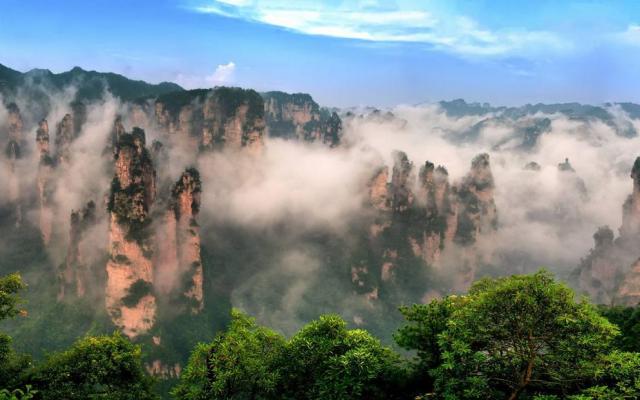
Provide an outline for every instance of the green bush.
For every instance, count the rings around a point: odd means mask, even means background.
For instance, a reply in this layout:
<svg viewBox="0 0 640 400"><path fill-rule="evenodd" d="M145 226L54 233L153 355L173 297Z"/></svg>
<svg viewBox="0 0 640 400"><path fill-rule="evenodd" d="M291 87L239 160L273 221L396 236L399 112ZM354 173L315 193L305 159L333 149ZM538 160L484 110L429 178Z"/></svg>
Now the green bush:
<svg viewBox="0 0 640 400"><path fill-rule="evenodd" d="M30 371L24 378L25 383L32 385L37 391L35 398L77 400L93 399L130 400L157 399L153 391L153 381L146 374L142 367L140 347L133 344L121 335L117 333L110 336L87 337L79 340L69 349L63 352L51 355L47 360Z"/></svg>

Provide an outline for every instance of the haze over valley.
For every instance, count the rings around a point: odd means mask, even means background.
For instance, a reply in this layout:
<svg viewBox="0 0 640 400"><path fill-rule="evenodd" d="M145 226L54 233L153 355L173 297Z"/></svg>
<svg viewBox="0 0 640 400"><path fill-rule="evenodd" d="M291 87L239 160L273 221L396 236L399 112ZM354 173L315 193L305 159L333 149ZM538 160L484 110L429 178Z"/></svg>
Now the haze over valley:
<svg viewBox="0 0 640 400"><path fill-rule="evenodd" d="M639 397L640 255L640 104L636 81L626 69L607 71L637 40L639 26L629 21L624 35L600 24L585 36L593 45L577 41L580 31L546 16L552 6L545 2L521 26L503 26L512 11L496 22L482 7L468 5L460 8L373 4L339 5L342 14L304 2L292 8L278 2L211 1L181 3L177 11L163 3L141 15L136 47L120 37L131 25L106 40L104 58L77 57L76 51L95 55L83 8L67 11L81 22L75 49L52 33L51 44L61 49L58 57L48 48L35 59L37 44L24 35L22 51L1 40L0 82L0 364L0 399L57 398L118 398L241 399L351 399L404 398L611 399ZM612 21L627 21L619 12L596 1L575 18L591 22L599 10ZM210 51L220 52L213 72L203 73L194 59L209 63ZM113 9L96 4L98 27L111 20ZM150 22L152 17L176 29L174 40ZM229 44L212 50L203 43L206 36ZM1 33L18 33L23 29L8 20ZM179 41L188 22L192 40ZM123 10L122 21L131 22L133 10ZM156 43L164 41L167 54L164 60ZM211 19L219 37L204 28ZM22 14L12 3L7 15ZM573 79L578 69L586 81ZM606 53L599 65L592 58Z"/></svg>

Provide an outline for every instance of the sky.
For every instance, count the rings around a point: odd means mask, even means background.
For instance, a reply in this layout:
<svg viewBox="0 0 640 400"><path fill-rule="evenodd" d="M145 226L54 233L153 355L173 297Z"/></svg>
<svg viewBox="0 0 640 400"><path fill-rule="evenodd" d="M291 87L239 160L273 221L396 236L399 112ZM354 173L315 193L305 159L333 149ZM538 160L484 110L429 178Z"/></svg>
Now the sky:
<svg viewBox="0 0 640 400"><path fill-rule="evenodd" d="M278 0L98 0L88 1L0 0L0 63L23 72L37 67L62 72L78 65L86 69L117 73L151 82L172 81L189 88L229 85L265 90L311 93L321 105L342 107L367 105L383 107L461 98L498 105L579 101L594 104L610 101L640 101L640 1L611 1L415 0L290 1Z"/></svg>

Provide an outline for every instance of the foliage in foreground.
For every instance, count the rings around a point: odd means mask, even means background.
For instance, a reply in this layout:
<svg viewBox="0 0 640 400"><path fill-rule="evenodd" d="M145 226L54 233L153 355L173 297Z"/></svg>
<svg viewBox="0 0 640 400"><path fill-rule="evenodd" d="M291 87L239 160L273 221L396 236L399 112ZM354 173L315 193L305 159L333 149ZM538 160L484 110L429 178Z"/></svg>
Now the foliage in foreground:
<svg viewBox="0 0 640 400"><path fill-rule="evenodd" d="M413 361L403 358L362 329L350 330L338 315L325 315L307 325L288 340L237 311L233 311L231 325L210 343L197 345L172 395L178 399L196 400L203 399L445 399L617 400L640 399L640 353L634 351L640 338L636 330L638 309L618 308L595 308L584 300L576 301L571 290L543 271L538 274L479 280L465 296L450 296L424 304L400 308L407 322L395 335L397 343L414 354ZM152 382L142 367L140 347L116 333L110 336L87 337L78 341L66 351L55 353L34 367L29 359L12 351L9 337L0 335L0 400L53 399L155 399ZM18 293L24 286L18 275L0 278L0 320L20 314Z"/></svg>
<svg viewBox="0 0 640 400"><path fill-rule="evenodd" d="M348 330L344 321L336 315L326 315L306 326L289 340L266 328L256 325L255 321L234 310L230 327L225 333L218 336L212 343L199 345L194 352L180 382L173 393L176 398L193 400L200 399L322 399L326 398L349 399L384 399L393 398L390 390L399 371L399 357L364 330Z"/></svg>
<svg viewBox="0 0 640 400"><path fill-rule="evenodd" d="M416 372L425 378L425 392L442 399L490 399L546 398L607 399L640 398L640 370L636 369L638 353L611 352L614 339L619 335L619 330L584 300L576 302L573 291L561 283L555 282L551 275L543 271L536 274L496 279L486 279L475 282L467 296L452 296L423 305L400 309L410 323L399 330L396 338L398 343L408 349L417 351Z"/></svg>
<svg viewBox="0 0 640 400"><path fill-rule="evenodd" d="M35 398L52 399L65 399L72 400L105 398L117 400L156 399L153 389L152 379L148 377L142 367L140 346L135 345L118 333L109 336L87 337L79 340L68 350L51 356L44 362L26 373L23 381L33 386L37 391Z"/></svg>
<svg viewBox="0 0 640 400"><path fill-rule="evenodd" d="M532 399L611 400L640 398L640 354L617 350L619 329L600 314L597 309L584 300L576 301L573 291L542 270L538 274L479 280L474 284L467 295L446 297L427 304L400 308L407 322L396 334L395 339L399 345L415 353L415 359L410 364L362 330L348 330L344 321L338 316L325 316L307 325L288 341L236 311L230 328L212 343L198 346L173 395L181 399L340 399L413 398L417 395L427 398L446 399Z"/></svg>
<svg viewBox="0 0 640 400"><path fill-rule="evenodd" d="M156 398L152 388L152 379L147 376L142 367L140 347L135 345L118 333L108 336L88 337L78 340L69 350L51 355L46 361L34 367L28 357L16 354L11 347L11 338L0 332L0 400L53 399L93 399L102 398L127 400ZM19 274L12 274L0 279L0 320L11 318L23 313L19 307L21 300L18 294L25 287Z"/></svg>
<svg viewBox="0 0 640 400"><path fill-rule="evenodd" d="M11 337L0 332L0 389L14 383L16 375L31 364L28 357L21 355L15 353L11 345ZM18 274L12 274L5 277L0 277L0 321L17 316L23 312L20 308L22 301L18 294L25 286L21 278ZM13 393L4 393L0 392L0 399L4 396L10 399ZM22 396L18 391L15 396Z"/></svg>

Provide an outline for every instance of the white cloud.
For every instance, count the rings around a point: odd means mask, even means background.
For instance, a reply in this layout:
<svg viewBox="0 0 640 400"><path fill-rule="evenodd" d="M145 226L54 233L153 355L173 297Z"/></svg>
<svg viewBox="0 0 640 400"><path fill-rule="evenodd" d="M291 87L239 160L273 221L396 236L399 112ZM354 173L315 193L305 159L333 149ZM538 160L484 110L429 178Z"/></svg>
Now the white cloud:
<svg viewBox="0 0 640 400"><path fill-rule="evenodd" d="M233 82L235 76L235 72L236 66L234 62L230 62L226 64L222 64L218 65L216 69L212 75L206 77L205 81L213 86L227 84Z"/></svg>
<svg viewBox="0 0 640 400"><path fill-rule="evenodd" d="M236 65L233 61L226 64L221 64L217 66L214 72L207 76L201 75L192 75L180 73L175 76L174 81L181 86L187 89L192 89L215 86L222 86L232 84L235 80L235 73Z"/></svg>
<svg viewBox="0 0 640 400"><path fill-rule="evenodd" d="M615 34L615 38L619 41L625 44L637 46L640 46L640 25L634 24L629 25L625 31Z"/></svg>
<svg viewBox="0 0 640 400"><path fill-rule="evenodd" d="M303 0L295 2L283 1L211 0L205 4L194 8L197 12L213 14L267 24L310 35L315 35L380 42L415 43L427 44L436 49L467 56L523 56L571 49L572 45L552 32L544 31L533 31L519 28L511 29L491 30L481 26L474 20L466 16L435 13L419 4L409 7L384 8L353 2L345 2L338 6Z"/></svg>

